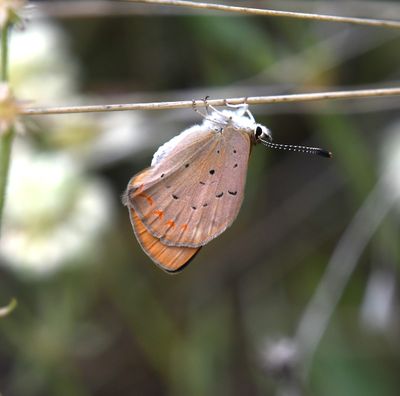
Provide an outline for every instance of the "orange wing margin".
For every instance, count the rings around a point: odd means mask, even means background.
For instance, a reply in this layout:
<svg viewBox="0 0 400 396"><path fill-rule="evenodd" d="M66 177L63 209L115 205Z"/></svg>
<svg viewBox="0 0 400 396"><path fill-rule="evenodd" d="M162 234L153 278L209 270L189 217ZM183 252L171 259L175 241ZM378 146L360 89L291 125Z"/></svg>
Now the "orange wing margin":
<svg viewBox="0 0 400 396"><path fill-rule="evenodd" d="M188 265L198 252L200 251L201 247L197 248L167 246L162 243L148 231L133 208L129 207L131 222L136 236L142 248L149 257L162 269L170 273L178 272Z"/></svg>

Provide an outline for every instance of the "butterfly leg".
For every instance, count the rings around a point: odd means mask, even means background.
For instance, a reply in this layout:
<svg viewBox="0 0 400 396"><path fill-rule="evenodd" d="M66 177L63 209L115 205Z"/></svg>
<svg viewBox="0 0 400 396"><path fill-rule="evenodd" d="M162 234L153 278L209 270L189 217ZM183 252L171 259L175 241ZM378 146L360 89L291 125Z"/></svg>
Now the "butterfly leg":
<svg viewBox="0 0 400 396"><path fill-rule="evenodd" d="M255 120L253 116L248 108L247 100L247 96L244 100L244 103L240 104L230 104L225 98L224 102L225 106L238 109L237 111L237 115L242 116L246 113L250 119L251 121L255 123ZM227 124L229 124L230 120L221 112L211 105L208 105L211 109L222 117L223 117L227 120Z"/></svg>
<svg viewBox="0 0 400 396"><path fill-rule="evenodd" d="M205 114L199 111L196 105L196 101L192 99L192 104L193 110L202 116L205 120L209 121L218 126L217 131L222 131L223 127L229 124L229 120L224 121L218 120L210 116L209 112L209 108L210 108L215 112L225 119L227 118L223 113L217 110L212 106L207 103L207 101L208 95L204 100L205 105L207 110L207 114Z"/></svg>
<svg viewBox="0 0 400 396"><path fill-rule="evenodd" d="M204 102L207 115L210 115L210 105L208 103L209 95L207 95L203 100Z"/></svg>
<svg viewBox="0 0 400 396"><path fill-rule="evenodd" d="M208 107L212 109L213 111L214 112L221 116L223 119L227 119L227 116L221 112L221 111L217 109L213 106L209 104L208 103Z"/></svg>
<svg viewBox="0 0 400 396"><path fill-rule="evenodd" d="M195 112L199 114L202 118L207 119L208 113L208 104L206 104L206 108L207 114L201 112L197 107L196 101L193 98L192 103L192 107Z"/></svg>
<svg viewBox="0 0 400 396"><path fill-rule="evenodd" d="M206 110L207 115L210 115L210 109L225 119L227 118L222 112L218 110L213 106L208 103L209 96L207 95L203 100ZM198 113L204 118L210 121L220 124L222 122L216 122L215 120L211 118L207 118L207 116L202 113L200 113L196 107L196 103L195 100L192 101L193 105L193 109Z"/></svg>
<svg viewBox="0 0 400 396"><path fill-rule="evenodd" d="M244 110L248 109L248 104L246 103L247 101L247 96L244 100L244 103L236 104L230 104L225 98L225 106L233 108L243 108Z"/></svg>
<svg viewBox="0 0 400 396"><path fill-rule="evenodd" d="M253 120L254 124L256 122L252 114L248 108L247 99L247 97L246 97L243 104L231 104L226 101L228 100L225 100L225 104L227 107L236 108L238 109L238 115L242 116L243 115L246 113L252 122Z"/></svg>
<svg viewBox="0 0 400 396"><path fill-rule="evenodd" d="M248 108L246 111L246 113L252 122L256 123L254 116L252 114Z"/></svg>

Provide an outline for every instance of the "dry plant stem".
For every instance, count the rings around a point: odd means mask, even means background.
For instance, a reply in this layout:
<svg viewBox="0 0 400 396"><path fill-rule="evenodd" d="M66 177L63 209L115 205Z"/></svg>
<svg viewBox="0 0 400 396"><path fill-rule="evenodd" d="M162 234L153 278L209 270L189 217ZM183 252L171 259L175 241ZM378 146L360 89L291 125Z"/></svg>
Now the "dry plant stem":
<svg viewBox="0 0 400 396"><path fill-rule="evenodd" d="M187 7L201 9L213 10L250 15L255 15L277 17L282 17L332 22L353 24L369 26L392 28L400 29L400 22L398 21L371 19L336 16L314 14L310 13L305 13L282 11L270 10L244 7L232 6L218 4L191 2L193 1L173 0L123 0L128 2L152 4L172 6Z"/></svg>
<svg viewBox="0 0 400 396"><path fill-rule="evenodd" d="M0 233L1 231L2 217L4 208L8 175L11 154L11 150L14 132L12 127L2 135L0 135ZM2 82L8 81L8 37L9 25L7 25L2 28L1 33L1 66L0 77Z"/></svg>
<svg viewBox="0 0 400 396"><path fill-rule="evenodd" d="M355 215L352 221L340 240L329 262L322 278L299 323L296 335L296 341L302 357L303 373L304 379L308 375L315 353L338 303L363 251L386 215L399 198L394 194L388 195L383 178L377 184L361 207Z"/></svg>
<svg viewBox="0 0 400 396"><path fill-rule="evenodd" d="M339 99L354 99L385 96L393 96L400 95L400 87L398 88L368 89L364 90L342 91L298 94L286 95L249 97L221 99L212 99L207 100L207 104L215 106L223 106L227 103L232 104L242 104L246 103L250 105L261 104L304 102ZM28 108L24 109L19 113L22 115L44 115L65 114L78 113L101 112L139 110L160 110L171 109L192 108L194 103L198 107L205 107L206 103L201 99L196 101L184 101L162 102L144 103L122 104L95 105L87 106L70 106L43 108Z"/></svg>
<svg viewBox="0 0 400 396"><path fill-rule="evenodd" d="M175 7L174 12L166 7L155 9L152 7L131 7L128 2L121 2L105 0L83 0L72 2L68 0L43 0L26 10L27 17L34 18L60 18L64 19L73 18L85 18L108 17L135 15L193 15L194 11L199 16L199 9L186 7ZM338 6L341 10L343 6L345 13L349 8L353 12L363 12L364 18L369 18L365 13L367 12L371 15L379 15L373 19L380 19L381 15L394 15L391 17L396 17L397 10L396 3L388 1L381 1L376 5L369 2L366 4L361 1L355 0L350 0L345 3L343 2ZM310 8L316 5L314 0L304 0L298 5L303 8L307 3ZM323 0L318 2L317 7L324 9L324 5L328 6L328 10L331 6L328 0ZM247 0L242 0L235 6L245 5ZM279 0L272 1L273 8L276 8L276 4L279 4ZM297 0L292 0L294 5L298 6ZM203 14L207 13L208 9L204 9ZM36 7L39 11L38 13L34 12ZM286 0L285 4L289 4Z"/></svg>

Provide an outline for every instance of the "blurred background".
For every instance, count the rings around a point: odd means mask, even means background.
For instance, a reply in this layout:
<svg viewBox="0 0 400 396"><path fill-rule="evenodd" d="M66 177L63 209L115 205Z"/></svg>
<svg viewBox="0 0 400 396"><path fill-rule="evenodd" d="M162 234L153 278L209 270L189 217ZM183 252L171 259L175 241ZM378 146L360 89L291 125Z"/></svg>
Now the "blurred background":
<svg viewBox="0 0 400 396"><path fill-rule="evenodd" d="M119 200L131 176L148 166L157 147L201 118L192 109L180 110L30 117L23 118L26 132L15 141L0 249L0 306L16 297L19 307L0 322L0 392L4 395L230 395L399 395L400 327L398 280L400 254L399 234L400 198L400 119L398 97L260 106L250 107L257 121L270 127L276 142L324 147L335 154L332 160L254 147L250 161L245 198L239 217L230 229L206 246L186 269L173 277L163 272L143 253L133 235L127 211ZM399 86L400 74L400 34L397 30L276 18L246 17L186 9L112 2L56 1L31 2L24 14L24 27L13 31L10 47L10 77L16 96L36 106L120 103L250 96ZM234 4L350 16L400 19L400 2L373 1L272 1L238 2Z"/></svg>

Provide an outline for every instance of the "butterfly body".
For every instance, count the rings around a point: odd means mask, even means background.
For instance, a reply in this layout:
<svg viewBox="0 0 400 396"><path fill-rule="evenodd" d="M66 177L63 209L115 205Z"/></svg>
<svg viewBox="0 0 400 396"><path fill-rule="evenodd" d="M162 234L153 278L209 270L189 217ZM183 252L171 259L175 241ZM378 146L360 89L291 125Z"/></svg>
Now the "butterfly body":
<svg viewBox="0 0 400 396"><path fill-rule="evenodd" d="M255 143L254 132L257 125L252 117L246 116L247 106L234 110L214 111L204 119L202 124L187 129L160 147L155 153L150 167L134 176L130 181L124 197L124 202L129 208L131 220L135 233L145 252L159 265L167 271L176 271L197 253L199 249L226 230L236 218L242 203L248 163L251 147ZM160 259L159 250L170 253L174 258ZM268 130L263 126L263 131L269 135Z"/></svg>

